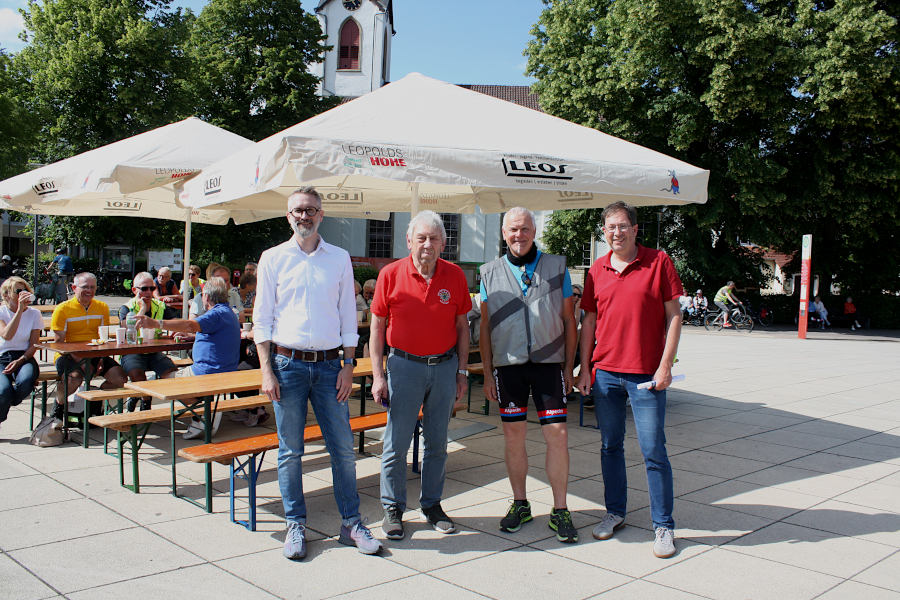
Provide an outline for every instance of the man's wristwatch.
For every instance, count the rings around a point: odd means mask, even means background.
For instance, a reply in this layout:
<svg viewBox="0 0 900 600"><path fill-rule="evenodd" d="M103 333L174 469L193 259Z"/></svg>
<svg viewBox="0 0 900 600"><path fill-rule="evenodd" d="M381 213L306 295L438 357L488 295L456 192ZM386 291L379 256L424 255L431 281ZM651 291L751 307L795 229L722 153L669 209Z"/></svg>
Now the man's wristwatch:
<svg viewBox="0 0 900 600"><path fill-rule="evenodd" d="M357 366L357 360L353 357L345 357L343 360L343 365L346 366L350 366L352 365L353 367Z"/></svg>
<svg viewBox="0 0 900 600"><path fill-rule="evenodd" d="M457 372L457 374L463 375L467 377L468 377L468 373L469 374L467 369L458 369Z"/></svg>

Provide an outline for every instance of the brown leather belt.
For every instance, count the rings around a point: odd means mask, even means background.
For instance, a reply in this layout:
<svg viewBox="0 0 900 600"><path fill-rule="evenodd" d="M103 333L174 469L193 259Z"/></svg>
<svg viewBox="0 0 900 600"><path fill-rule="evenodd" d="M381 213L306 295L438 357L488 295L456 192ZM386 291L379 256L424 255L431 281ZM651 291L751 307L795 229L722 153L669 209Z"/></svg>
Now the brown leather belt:
<svg viewBox="0 0 900 600"><path fill-rule="evenodd" d="M340 358L341 352L341 348L336 348L324 351L320 350L316 351L312 350L297 350L290 348L279 346L273 343L272 346L275 353L305 362L318 362Z"/></svg>

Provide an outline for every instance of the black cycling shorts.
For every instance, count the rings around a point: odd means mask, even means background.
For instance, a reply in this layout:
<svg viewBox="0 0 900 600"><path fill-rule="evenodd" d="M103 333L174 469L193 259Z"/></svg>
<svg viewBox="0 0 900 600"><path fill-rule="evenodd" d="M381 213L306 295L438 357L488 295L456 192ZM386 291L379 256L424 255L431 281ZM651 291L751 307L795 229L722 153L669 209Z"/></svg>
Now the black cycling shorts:
<svg viewBox="0 0 900 600"><path fill-rule="evenodd" d="M556 423L565 423L567 418L566 395L562 366L557 363L534 363L530 362L520 365L496 367L493 372L502 422L526 421L529 394L533 398L541 425Z"/></svg>

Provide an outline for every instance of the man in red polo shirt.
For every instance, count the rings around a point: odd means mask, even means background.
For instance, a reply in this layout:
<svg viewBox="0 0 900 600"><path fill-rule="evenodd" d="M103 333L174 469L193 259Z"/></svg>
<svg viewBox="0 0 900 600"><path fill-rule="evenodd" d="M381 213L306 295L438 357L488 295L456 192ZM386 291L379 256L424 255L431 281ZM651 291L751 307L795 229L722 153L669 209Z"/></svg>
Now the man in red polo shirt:
<svg viewBox="0 0 900 600"><path fill-rule="evenodd" d="M678 299L683 287L670 258L663 252L643 247L635 242L638 228L636 210L622 201L607 206L601 216L605 238L612 250L593 264L586 278L581 306L585 311L580 349L581 363L578 386L583 395L593 392L597 421L602 433L601 463L607 513L593 531L593 536L601 540L610 538L625 521L627 489L624 449L626 399L630 399L638 439L644 459L648 482L652 523L655 531L654 554L662 559L674 555L673 484L672 471L665 447L664 424L666 396L665 390L671 383L671 370L681 333L681 313ZM638 383L654 382L649 389L638 389Z"/></svg>
<svg viewBox="0 0 900 600"><path fill-rule="evenodd" d="M453 533L456 527L440 506L445 474L448 425L455 401L462 397L467 385L467 364L469 344L469 329L466 314L472 308L466 280L460 267L439 258L446 241L446 231L439 215L431 211L422 211L412 218L407 231L409 258L392 263L380 271L371 308L370 348L373 370L373 397L388 407L388 419L383 442L381 474L381 498L385 513L382 529L389 539L402 539L404 535L402 517L406 507L406 456L421 408L424 441L421 477L420 508L431 526L441 533ZM387 378L383 364L385 335L391 349L387 361Z"/></svg>

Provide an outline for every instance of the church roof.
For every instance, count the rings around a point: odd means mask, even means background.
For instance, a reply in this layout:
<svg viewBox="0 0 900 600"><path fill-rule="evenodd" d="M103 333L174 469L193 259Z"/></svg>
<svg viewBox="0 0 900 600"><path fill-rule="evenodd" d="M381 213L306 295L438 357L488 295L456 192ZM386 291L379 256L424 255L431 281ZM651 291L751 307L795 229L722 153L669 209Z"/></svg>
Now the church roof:
<svg viewBox="0 0 900 600"><path fill-rule="evenodd" d="M476 84L456 84L460 87L520 105L540 112L544 112L540 106L538 96L534 94L529 86L517 85L498 85Z"/></svg>

